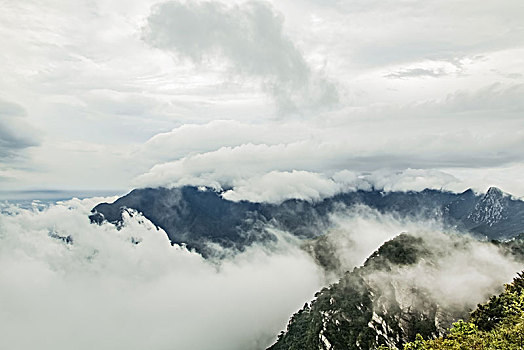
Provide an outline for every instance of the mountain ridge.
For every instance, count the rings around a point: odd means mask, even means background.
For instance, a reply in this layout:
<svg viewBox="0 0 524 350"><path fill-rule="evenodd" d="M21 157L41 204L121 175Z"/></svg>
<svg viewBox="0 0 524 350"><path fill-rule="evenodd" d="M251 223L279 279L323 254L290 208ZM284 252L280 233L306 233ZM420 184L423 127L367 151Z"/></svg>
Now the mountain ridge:
<svg viewBox="0 0 524 350"><path fill-rule="evenodd" d="M223 198L220 192L189 186L178 188L154 188L136 189L112 203L101 203L94 207L90 216L91 222L100 224L105 221L118 225L122 223L122 215L124 211L133 210L140 212L154 224L164 230L173 244L184 244L206 255L211 253L207 243L216 243L223 247L241 250L255 242L274 240L275 238L266 228L270 226L286 231L300 238L313 238L323 235L330 225L329 215L343 207L346 211L357 205L364 205L383 213L393 213L402 217L414 217L441 221L448 227L477 235L484 238L501 240L510 239L524 232L524 201L512 197L495 188L490 188L486 194L477 194L470 190L459 193L428 189L417 192L413 191L401 192L366 191L362 190L342 193L315 202L293 199L287 200L279 204L259 203L244 201L235 202Z"/></svg>
<svg viewBox="0 0 524 350"><path fill-rule="evenodd" d="M280 333L276 342L267 350L364 350L382 347L394 349L403 349L404 345L421 337L429 340L444 336L455 321L468 318L472 305L459 303L455 299L445 300L453 295L433 291L433 284L438 283L438 277L434 275L441 269L440 265L450 260L454 261L455 257L449 255L452 250L459 255L480 248L477 245L495 249L509 258L515 259L521 267L524 262L524 255L522 249L515 251L511 245L504 243L477 242L465 236L451 236L443 235L436 241L431 236L403 233L386 242L367 258L363 265L346 272L339 280L316 293L314 299L291 317L285 330ZM464 289L473 291L475 287L466 285ZM492 313L500 312L499 308L493 308ZM524 241L520 240L519 246L524 248ZM474 242L475 246L468 246Z"/></svg>

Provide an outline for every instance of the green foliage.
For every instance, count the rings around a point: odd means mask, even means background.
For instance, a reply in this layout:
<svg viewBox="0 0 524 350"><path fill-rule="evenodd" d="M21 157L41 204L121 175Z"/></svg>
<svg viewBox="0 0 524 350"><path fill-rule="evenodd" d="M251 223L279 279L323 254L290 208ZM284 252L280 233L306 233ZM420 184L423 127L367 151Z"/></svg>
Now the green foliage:
<svg viewBox="0 0 524 350"><path fill-rule="evenodd" d="M404 265L411 265L417 263L420 258L428 255L431 253L425 246L422 238L403 233L382 245L382 246L367 259L364 265L369 268L382 270L389 269L391 265L401 266Z"/></svg>
<svg viewBox="0 0 524 350"><path fill-rule="evenodd" d="M285 349L289 350L294 349L307 350L319 349L322 335L328 340L334 349L358 349L357 344L365 344L365 348L370 348L375 340L375 334L367 325L372 317L372 302L369 292L358 270L347 274L337 283L317 293L317 299L293 315L288 325L286 332L280 334L276 343L268 349L275 350Z"/></svg>
<svg viewBox="0 0 524 350"><path fill-rule="evenodd" d="M363 266L346 273L338 282L322 290L315 295L316 299L293 315L285 331L280 334L277 341L269 350L312 350L328 348L335 350L372 349L387 350L393 345L393 349L418 350L440 350L444 349L467 350L474 349L491 350L524 350L524 278L522 273L510 284L506 285L504 292L498 296L492 296L486 304L480 305L470 316L469 320L456 322L444 337L436 338L442 330L443 321L466 317L467 313L459 310L448 318L442 318L442 309L439 310L440 316L438 326L436 313L438 308L434 300L427 298L423 290L415 289L410 292L403 291L403 297L409 297L412 305L407 309L398 303L396 296L399 290L385 278L378 289L368 277L378 272L385 275L405 266L419 263L422 259L431 261L439 252L427 246L420 237L416 237L406 234L402 234L392 240L385 243L369 257ZM322 262L324 267L335 269L339 266L324 258L329 255L330 246L328 241L316 240L311 248L315 254L316 259ZM522 242L515 240L510 247L505 243L497 243L512 255L517 256Z"/></svg>
<svg viewBox="0 0 524 350"><path fill-rule="evenodd" d="M493 296L486 304L480 305L471 315L469 322L460 321L453 324L448 335L432 340L425 340L419 334L414 341L405 345L404 350L437 350L446 349L467 350L471 349L494 350L524 350L524 271L511 283L506 286L504 292L498 296Z"/></svg>
<svg viewBox="0 0 524 350"><path fill-rule="evenodd" d="M301 247L307 252L315 259L316 263L327 271L331 272L340 273L342 268L340 260L332 253L337 249L333 242L330 240L328 235L323 235L313 239L305 242Z"/></svg>
<svg viewBox="0 0 524 350"><path fill-rule="evenodd" d="M424 303L424 310L413 309L409 311L401 309L395 296L396 290L394 286L386 283L379 289L371 287L366 281L369 275L379 271L390 271L394 268L417 263L420 259L428 257L431 253L425 246L421 238L406 234L402 234L385 243L371 255L363 266L346 273L338 282L322 290L315 295L316 299L293 315L285 331L280 334L276 343L268 349L273 350L284 350L299 349L304 350L324 348L324 342L329 342L332 350L375 349L383 344L394 344L400 349L405 341L414 340L417 333L427 336L436 336L435 314L436 306L427 301L422 291L414 291L413 298ZM313 247L305 247L313 250L318 261L328 253L329 241L316 240ZM336 267L327 260L322 260L325 266ZM375 305L378 299L382 300Z"/></svg>
<svg viewBox="0 0 524 350"><path fill-rule="evenodd" d="M475 323L482 331L490 331L499 325L503 322L509 322L514 318L522 317L524 313L524 283L523 272L510 284L506 285L504 292L498 296L492 296L487 304L478 305L477 310L474 311L471 316L471 321Z"/></svg>
<svg viewBox="0 0 524 350"><path fill-rule="evenodd" d="M310 306L306 303L303 308L293 315L288 326L287 332L281 332L278 337L278 341L270 349L276 350L283 349L289 350L314 349L318 349L318 337L315 336L315 332L319 327L320 320L312 313Z"/></svg>

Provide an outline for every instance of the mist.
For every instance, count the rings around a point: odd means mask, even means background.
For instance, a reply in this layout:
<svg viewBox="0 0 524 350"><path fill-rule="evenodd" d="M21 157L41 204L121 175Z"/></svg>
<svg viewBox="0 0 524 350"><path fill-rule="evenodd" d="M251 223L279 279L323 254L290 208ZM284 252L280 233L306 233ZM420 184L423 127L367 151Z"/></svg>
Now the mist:
<svg viewBox="0 0 524 350"><path fill-rule="evenodd" d="M72 200L59 203L42 210L26 210L8 206L4 208L0 220L0 323L3 335L0 340L0 348L16 349L261 349L271 344L280 330L286 325L289 316L321 287L322 273L309 256L294 243L283 240L271 251L261 246L254 246L239 254L218 263L204 260L200 255L179 246L172 247L164 231L159 231L141 215L127 216L121 230L110 224L90 225L87 213L101 198L86 200ZM70 245L64 238L69 237Z"/></svg>
<svg viewBox="0 0 524 350"><path fill-rule="evenodd" d="M241 252L219 255L225 258L219 260L207 259L183 246L171 245L166 234L138 213L125 214L121 230L108 223L97 225L89 224L88 213L95 204L115 198L92 198L64 201L44 208L24 209L11 205L4 205L0 219L0 326L3 330L0 347L12 349L196 349L264 349L274 342L279 332L284 329L291 315L314 298L314 294L323 287L338 280L342 273L360 265L385 242L404 232L423 238L424 247L433 251L432 259L422 260L414 266L400 267L388 273L378 271L368 275L368 280L379 289L383 283L393 283L403 289L414 287L421 289L442 305L458 308L471 307L500 290L523 266L492 245L476 241L462 234L445 231L439 222L384 214L364 206L340 207L330 215L330 225L325 237L330 243L329 258L337 262L339 270L326 272L301 246L305 242L267 226L278 238L276 242L254 245Z"/></svg>
<svg viewBox="0 0 524 350"><path fill-rule="evenodd" d="M464 309L472 311L477 304L486 302L490 296L502 292L503 285L510 282L523 268L523 264L507 254L497 246L486 242L479 242L468 236L431 231L413 232L413 236L422 238L422 246L430 252L430 256L420 259L416 265L405 267L399 267L387 273L379 272L373 274L370 279L379 285L386 283L393 283L406 289L414 288L427 295L439 305L449 310L457 310Z"/></svg>
<svg viewBox="0 0 524 350"><path fill-rule="evenodd" d="M501 292L505 283L509 283L524 267L523 261L510 254L500 246L476 239L468 234L443 225L439 220L430 220L415 216L405 217L381 212L362 205L358 205L350 208L343 207L331 214L331 226L324 238L325 242L332 250L329 257L323 257L329 267L336 267L331 273L332 279L365 263L368 257L385 242L405 233L421 239L419 250L426 252L420 254L418 262L412 265L392 266L392 270L384 271L368 271L366 279L375 289L384 290L393 284L399 295L410 295L414 292L428 296L431 300L448 310L472 310L477 304L486 302L490 296Z"/></svg>

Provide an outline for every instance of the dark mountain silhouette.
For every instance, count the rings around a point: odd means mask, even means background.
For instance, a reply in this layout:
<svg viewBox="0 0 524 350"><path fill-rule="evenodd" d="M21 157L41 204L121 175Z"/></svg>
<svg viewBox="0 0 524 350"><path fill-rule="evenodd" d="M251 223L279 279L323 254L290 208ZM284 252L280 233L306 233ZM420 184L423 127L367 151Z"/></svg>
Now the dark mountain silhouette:
<svg viewBox="0 0 524 350"><path fill-rule="evenodd" d="M301 238L312 238L322 235L329 226L329 214L344 208L350 208L356 205L365 205L384 213L392 213L405 217L412 216L423 219L433 219L440 220L446 225L490 239L504 240L514 237L524 232L524 202L513 198L496 188L490 188L486 194L476 194L471 189L459 194L445 191L427 189L419 192L412 191L404 192L358 191L343 193L315 202L292 199L279 204L255 203L246 201L234 202L222 198L221 194L210 189L202 190L195 187L188 186L179 188L154 188L136 189L112 203L102 203L93 208L90 218L93 223L100 223L106 220L117 225L122 222L122 214L126 211L135 210L140 212L154 224L166 231L172 243L183 244L207 254L207 242L217 243L224 247L242 249L253 242L275 239L266 229L269 225L289 232Z"/></svg>

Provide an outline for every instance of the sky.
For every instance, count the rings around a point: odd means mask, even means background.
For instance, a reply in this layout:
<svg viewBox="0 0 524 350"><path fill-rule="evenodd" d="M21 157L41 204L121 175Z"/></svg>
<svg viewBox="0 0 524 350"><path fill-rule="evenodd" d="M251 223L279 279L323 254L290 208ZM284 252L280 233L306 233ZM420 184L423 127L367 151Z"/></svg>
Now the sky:
<svg viewBox="0 0 524 350"><path fill-rule="evenodd" d="M461 191L471 187L480 192L494 185L521 198L524 194L524 151L524 4L521 0L401 1L327 0L231 1L81 0L17 1L1 0L0 23L0 190L117 190L149 186L203 185L226 190L225 198L277 202L288 197L316 199L350 189L419 190L427 187Z"/></svg>

